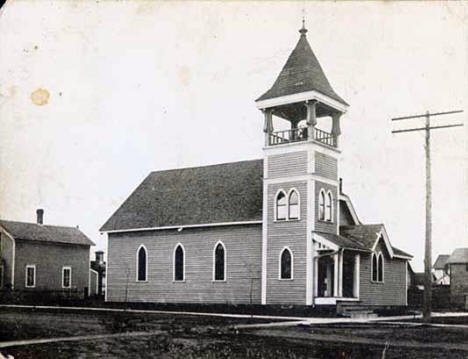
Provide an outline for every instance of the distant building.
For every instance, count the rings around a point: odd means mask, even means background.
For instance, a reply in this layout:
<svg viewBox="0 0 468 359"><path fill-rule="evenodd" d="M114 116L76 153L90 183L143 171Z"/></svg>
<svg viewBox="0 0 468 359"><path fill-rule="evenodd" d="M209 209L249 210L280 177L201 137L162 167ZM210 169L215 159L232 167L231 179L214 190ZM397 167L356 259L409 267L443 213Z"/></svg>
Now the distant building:
<svg viewBox="0 0 468 359"><path fill-rule="evenodd" d="M105 283L106 263L104 260L104 251L95 251L95 260L91 261L90 276L90 295L94 295L101 296L105 293Z"/></svg>
<svg viewBox="0 0 468 359"><path fill-rule="evenodd" d="M345 302L370 306L403 306L407 304L407 265L412 256L393 246L383 224L364 224L360 222L349 197L342 191L338 175L341 152L339 148L340 121L349 106L332 88L306 38L307 29L301 28L298 42L272 87L255 102L263 114L265 143L263 159L199 167L152 172L147 177L100 229L108 234L107 301L272 304L321 305L337 305ZM279 122L290 124L289 130L273 129Z"/></svg>
<svg viewBox="0 0 468 359"><path fill-rule="evenodd" d="M446 267L450 274L450 295L452 303L458 305L468 305L468 248L457 248L453 252L447 260Z"/></svg>
<svg viewBox="0 0 468 359"><path fill-rule="evenodd" d="M446 265L448 259L449 259L450 255L440 254L437 258L433 266L433 273L435 278L434 283L440 285L449 285L450 283L450 276L447 270Z"/></svg>
<svg viewBox="0 0 468 359"><path fill-rule="evenodd" d="M0 288L6 288L18 290L33 291L49 290L48 291L76 290L84 294L85 289L89 287L89 266L90 246L95 244L76 227L68 227L47 225L43 225L43 209L38 209L37 214L37 223L30 223L4 220L0 220L0 245L1 251L0 274Z"/></svg>

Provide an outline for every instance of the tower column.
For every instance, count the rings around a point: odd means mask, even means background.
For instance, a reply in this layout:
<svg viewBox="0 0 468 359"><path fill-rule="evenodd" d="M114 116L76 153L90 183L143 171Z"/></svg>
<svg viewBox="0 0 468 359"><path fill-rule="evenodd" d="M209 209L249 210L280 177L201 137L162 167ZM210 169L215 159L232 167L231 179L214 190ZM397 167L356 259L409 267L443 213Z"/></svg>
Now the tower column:
<svg viewBox="0 0 468 359"><path fill-rule="evenodd" d="M307 119L306 117L308 129L308 138L313 140L314 136L314 129L317 124L316 111L316 107L317 101L315 100L308 100L310 101L306 101L307 115Z"/></svg>
<svg viewBox="0 0 468 359"><path fill-rule="evenodd" d="M336 148L337 146L338 148L338 140L340 133L341 135L340 123L340 119L342 115L342 113L341 112L337 112L332 114L332 129L331 133L334 138Z"/></svg>
<svg viewBox="0 0 468 359"><path fill-rule="evenodd" d="M264 126L263 130L265 134L265 146L267 146L269 145L269 141L270 135L273 131L272 114L272 109L265 109L264 111L263 109L264 117Z"/></svg>

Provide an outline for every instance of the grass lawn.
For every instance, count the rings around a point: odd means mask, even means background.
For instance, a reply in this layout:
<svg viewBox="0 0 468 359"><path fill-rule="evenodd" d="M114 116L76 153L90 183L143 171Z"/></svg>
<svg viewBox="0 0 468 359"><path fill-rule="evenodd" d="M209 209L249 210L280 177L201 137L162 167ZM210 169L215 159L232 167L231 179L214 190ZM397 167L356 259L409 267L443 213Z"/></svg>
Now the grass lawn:
<svg viewBox="0 0 468 359"><path fill-rule="evenodd" d="M0 311L0 337L2 341L18 339L42 338L140 331L160 331L160 334L134 337L123 337L74 342L64 342L13 347L0 349L1 354L12 354L16 359L27 358L182 358L381 358L386 343L390 344L386 350L385 358L468 358L468 329L458 329L415 327L378 324L343 324L251 329L235 331L231 325L262 322L262 320L159 314L65 312L4 309ZM404 341L404 347L397 344Z"/></svg>

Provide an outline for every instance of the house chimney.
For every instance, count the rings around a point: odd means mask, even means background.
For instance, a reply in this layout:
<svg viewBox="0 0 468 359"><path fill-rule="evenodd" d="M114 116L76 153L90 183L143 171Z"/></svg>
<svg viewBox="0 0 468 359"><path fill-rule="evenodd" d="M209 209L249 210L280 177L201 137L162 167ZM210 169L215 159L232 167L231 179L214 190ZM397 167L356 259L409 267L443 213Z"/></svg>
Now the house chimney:
<svg viewBox="0 0 468 359"><path fill-rule="evenodd" d="M42 209L38 209L36 210L37 218L37 224L41 224L42 226L43 222L44 210Z"/></svg>
<svg viewBox="0 0 468 359"><path fill-rule="evenodd" d="M343 179L341 178L339 178L339 193L342 194L343 192Z"/></svg>
<svg viewBox="0 0 468 359"><path fill-rule="evenodd" d="M103 258L104 252L102 251L96 251L95 254L95 258L96 262L100 263L99 264L103 263Z"/></svg>

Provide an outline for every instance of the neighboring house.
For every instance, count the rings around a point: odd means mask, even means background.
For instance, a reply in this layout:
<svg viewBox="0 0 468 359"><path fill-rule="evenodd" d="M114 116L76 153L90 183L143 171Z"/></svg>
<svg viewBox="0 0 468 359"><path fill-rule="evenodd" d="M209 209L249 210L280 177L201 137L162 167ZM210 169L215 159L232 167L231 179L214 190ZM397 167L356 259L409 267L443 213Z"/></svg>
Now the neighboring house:
<svg viewBox="0 0 468 359"><path fill-rule="evenodd" d="M449 285L450 283L450 276L447 270L446 269L446 265L447 261L450 256L451 255L440 254L437 258L433 266L433 273L435 277L434 283L440 285Z"/></svg>
<svg viewBox="0 0 468 359"><path fill-rule="evenodd" d="M43 225L43 210L39 209L37 213L37 223L29 223L4 220L0 220L1 276L0 287L18 290L37 291L46 290L50 291L75 289L83 293L85 289L89 287L89 264L90 246L95 244L77 228L47 225Z"/></svg>
<svg viewBox="0 0 468 359"><path fill-rule="evenodd" d="M104 260L104 251L95 251L95 260L91 261L90 276L90 289L89 294L92 295L102 296L105 291L105 281L106 263Z"/></svg>
<svg viewBox="0 0 468 359"><path fill-rule="evenodd" d="M468 309L468 248L457 248L453 252L447 260L446 265L447 270L450 274L450 295L452 303L458 305L466 305Z"/></svg>
<svg viewBox="0 0 468 359"><path fill-rule="evenodd" d="M152 172L100 229L108 234L107 301L286 304L309 305L334 305L345 302L374 306L403 306L407 304L407 265L412 256L393 247L383 224L364 224L360 222L349 197L342 192L338 176L341 153L339 149L340 118L349 106L331 87L306 38L307 29L302 28L299 41L273 86L255 102L264 115L265 146L263 159L199 167ZM291 123L291 129L274 131L276 116ZM323 125L331 122L331 132L325 131Z"/></svg>

